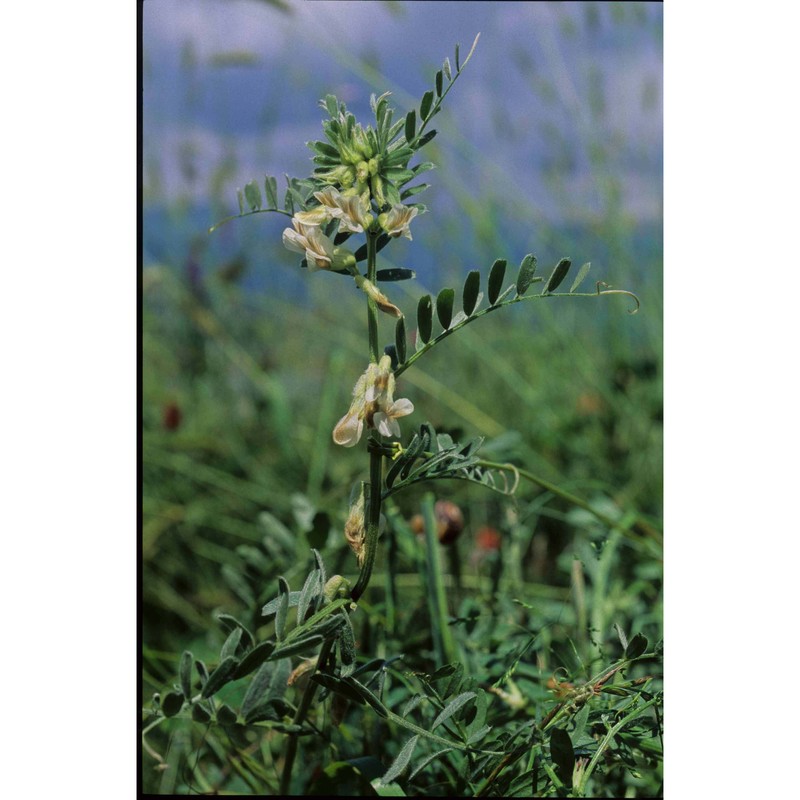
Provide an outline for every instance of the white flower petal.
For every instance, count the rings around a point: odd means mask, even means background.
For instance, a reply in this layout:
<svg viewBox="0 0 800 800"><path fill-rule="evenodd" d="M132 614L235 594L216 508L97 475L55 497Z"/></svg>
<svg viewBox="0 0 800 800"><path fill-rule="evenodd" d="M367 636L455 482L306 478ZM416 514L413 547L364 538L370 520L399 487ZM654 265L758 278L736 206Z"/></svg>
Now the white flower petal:
<svg viewBox="0 0 800 800"><path fill-rule="evenodd" d="M358 413L349 413L341 418L333 430L333 440L335 443L345 447L352 447L359 441L363 430L363 420L359 419Z"/></svg>
<svg viewBox="0 0 800 800"><path fill-rule="evenodd" d="M387 413L393 418L399 418L411 414L414 410L414 406L412 402L405 398L400 398L393 402Z"/></svg>

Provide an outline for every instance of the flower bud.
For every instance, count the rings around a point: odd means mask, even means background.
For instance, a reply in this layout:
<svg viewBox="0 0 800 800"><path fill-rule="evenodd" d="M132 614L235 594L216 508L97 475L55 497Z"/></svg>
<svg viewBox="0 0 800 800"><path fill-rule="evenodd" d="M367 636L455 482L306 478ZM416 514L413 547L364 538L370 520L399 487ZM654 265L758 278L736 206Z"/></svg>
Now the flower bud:
<svg viewBox="0 0 800 800"><path fill-rule="evenodd" d="M378 174L380 170L380 160L377 156L369 159L368 165L368 169L370 176L374 176Z"/></svg>
<svg viewBox="0 0 800 800"><path fill-rule="evenodd" d="M369 170L368 163L365 161L360 161L356 166L356 178L359 183L363 183L367 181L370 175Z"/></svg>
<svg viewBox="0 0 800 800"><path fill-rule="evenodd" d="M350 592L350 583L347 579L340 575L333 575L326 583L323 589L323 596L327 604L338 598L348 597Z"/></svg>
<svg viewBox="0 0 800 800"><path fill-rule="evenodd" d="M364 486L362 482L360 491L355 501L352 505L344 528L345 538L352 550L356 556L359 567L363 566L364 556L364 545L366 537L366 529L364 515L364 505L365 497Z"/></svg>
<svg viewBox="0 0 800 800"><path fill-rule="evenodd" d="M370 281L361 276L357 276L356 281L359 286L376 304L380 310L398 319L404 315L398 307L391 303L385 295Z"/></svg>

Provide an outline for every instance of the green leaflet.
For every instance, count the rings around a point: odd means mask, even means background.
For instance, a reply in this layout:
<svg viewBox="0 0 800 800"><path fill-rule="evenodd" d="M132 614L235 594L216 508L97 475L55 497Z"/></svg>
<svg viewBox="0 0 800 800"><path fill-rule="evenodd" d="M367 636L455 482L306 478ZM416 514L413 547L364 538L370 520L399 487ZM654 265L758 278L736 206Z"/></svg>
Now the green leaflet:
<svg viewBox="0 0 800 800"><path fill-rule="evenodd" d="M555 291L565 278L571 266L571 260L567 258L562 258L555 267L544 287L542 294L546 294Z"/></svg>
<svg viewBox="0 0 800 800"><path fill-rule="evenodd" d="M426 343L430 340L432 331L432 301L430 295L425 295L419 300L417 314L418 331L419 337L422 342Z"/></svg>
<svg viewBox="0 0 800 800"><path fill-rule="evenodd" d="M395 336L395 344L398 361L400 363L405 362L407 357L407 342L405 324L405 317L400 317L396 323Z"/></svg>
<svg viewBox="0 0 800 800"><path fill-rule="evenodd" d="M439 293L436 301L437 315L441 325L446 331L449 327L452 319L452 313L455 294L453 288L444 288Z"/></svg>
<svg viewBox="0 0 800 800"><path fill-rule="evenodd" d="M531 254L527 254L523 259L520 266L516 283L516 291L518 295L524 295L527 290L533 281L534 275L536 268L536 258Z"/></svg>
<svg viewBox="0 0 800 800"><path fill-rule="evenodd" d="M468 316L472 314L480 301L480 273L477 269L469 272L465 281L463 289L463 298L462 300L464 313Z"/></svg>
<svg viewBox="0 0 800 800"><path fill-rule="evenodd" d="M591 267L591 262L586 262L580 269L569 291L570 293L574 293L583 281L587 275Z"/></svg>
<svg viewBox="0 0 800 800"><path fill-rule="evenodd" d="M205 699L213 695L228 682L233 679L234 672L239 662L234 656L229 656L223 659L214 671L210 675L201 692L201 697Z"/></svg>
<svg viewBox="0 0 800 800"><path fill-rule="evenodd" d="M247 183L244 188L244 197L253 212L262 208L262 197L260 189L257 183L254 180Z"/></svg>
<svg viewBox="0 0 800 800"><path fill-rule="evenodd" d="M494 305L497 301L501 290L507 263L505 259L498 259L492 265L488 279L487 294L490 305Z"/></svg>
<svg viewBox="0 0 800 800"><path fill-rule="evenodd" d="M431 731L435 730L437 727L445 722L458 712L463 706L477 696L473 690L459 695L451 701L435 719L431 727Z"/></svg>
<svg viewBox="0 0 800 800"><path fill-rule="evenodd" d="M380 779L380 782L385 785L391 783L405 771L410 761L416 746L419 740L419 735L414 735L405 744L389 768Z"/></svg>

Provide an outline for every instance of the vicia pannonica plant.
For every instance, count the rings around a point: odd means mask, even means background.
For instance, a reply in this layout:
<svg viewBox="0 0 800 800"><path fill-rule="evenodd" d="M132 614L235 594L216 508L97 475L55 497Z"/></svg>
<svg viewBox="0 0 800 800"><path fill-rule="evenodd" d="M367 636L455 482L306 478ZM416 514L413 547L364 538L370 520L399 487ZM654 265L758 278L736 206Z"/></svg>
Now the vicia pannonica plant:
<svg viewBox="0 0 800 800"><path fill-rule="evenodd" d="M243 623L226 614L222 620L229 633L213 671L186 651L180 663L178 685L160 699L159 720L188 710L193 720L231 726L259 726L287 736L277 790L284 795L292 790L299 738L321 734L314 704L319 696L330 698L329 721L337 726L350 706L360 706L411 735L389 768L372 786L382 793L396 793L395 779L407 769L419 741L427 741L433 754L417 766L414 775L443 753L457 754L464 777L459 790L478 793L489 788L517 751L551 752L553 786L584 786L598 759L576 762L568 736L546 737L567 714L577 714L611 677L645 653L647 641L632 639L621 660L561 702L550 717L505 740L488 738L492 726L486 725L487 693L451 661L456 657L441 591L430 598L432 618L438 615L434 640L436 660L422 692L434 710L433 722L411 722L412 707L393 711L381 691L390 659L358 656L352 618L369 585L378 551L391 529L393 497L415 484L454 479L473 482L495 491L512 494L521 479L532 481L612 526L617 523L584 501L536 477L523 467L481 458L481 438L458 443L423 420L424 411L404 396L402 375L426 353L468 325L504 307L527 301L552 302L620 293L636 297L599 281L592 292L578 292L590 266L582 266L568 291L560 291L572 262L562 258L545 278L537 276L537 258L524 254L512 278L507 278L508 261L498 257L484 277L478 269L467 272L459 301L452 287L420 298L414 310L405 309L390 285L416 277L410 268L379 269L378 254L401 236L423 247L414 225L429 210L415 199L429 186L416 180L435 165L417 157L437 133L430 125L474 52L477 38L464 62L446 60L419 106L395 121L388 93L370 99L374 120L365 126L331 94L320 104L329 117L322 124L324 139L309 143L315 166L310 177L289 180L281 207L275 178L247 184L239 195L239 214L227 219L271 212L288 217L281 241L313 280L331 280L330 292L362 292L365 306L364 370L351 377L352 399L331 430L332 443L342 448L364 448L364 473L351 492L349 509L342 509L342 535L352 550L354 579L329 574L319 552L313 551L314 565L298 591L280 577L277 596L262 608L262 622L275 624L271 637L260 641ZM436 519L431 497L423 506L429 572L437 569ZM213 701L220 688L247 677L250 682L238 709ZM301 687L298 703L286 699L287 684ZM631 720L643 712L641 704L629 710Z"/></svg>

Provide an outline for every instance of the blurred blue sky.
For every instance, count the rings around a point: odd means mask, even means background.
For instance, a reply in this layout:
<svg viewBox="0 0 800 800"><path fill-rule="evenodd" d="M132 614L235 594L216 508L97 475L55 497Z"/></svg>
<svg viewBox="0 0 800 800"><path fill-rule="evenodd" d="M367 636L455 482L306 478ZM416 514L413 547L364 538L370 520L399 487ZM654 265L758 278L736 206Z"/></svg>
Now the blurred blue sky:
<svg viewBox="0 0 800 800"><path fill-rule="evenodd" d="M662 208L662 8L660 3L442 2L351 2L318 0L278 3L259 0L146 0L143 18L144 92L143 96L145 204L183 197L203 204L211 194L225 195L233 211L236 188L267 173L306 176L311 170L310 153L303 142L321 137L319 98L336 93L365 124L369 121L368 95L391 89L398 115L417 105L445 56L453 62L454 44L460 42L462 61L478 31L482 34L475 54L435 122L440 167L429 179L446 207L448 193L512 197L534 220L590 222L609 202L608 176L614 176L613 195L621 212L635 221L660 223ZM433 189L418 198L431 205Z"/></svg>

